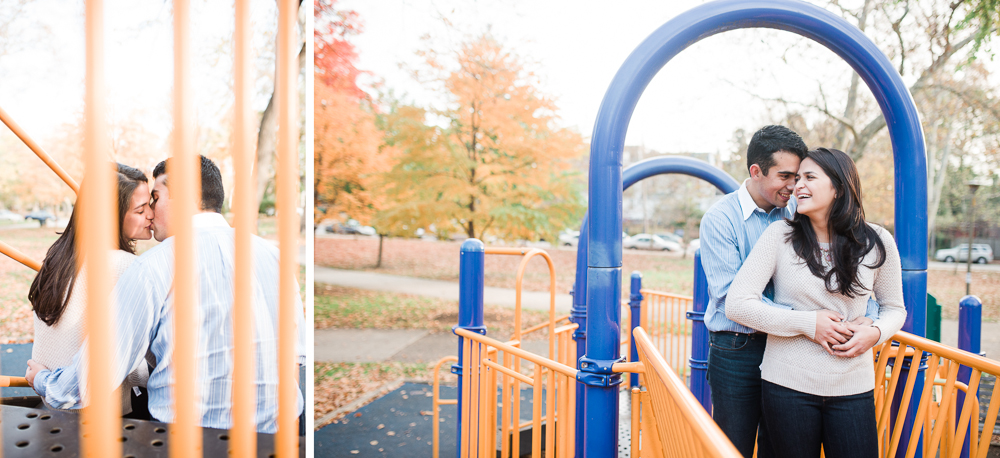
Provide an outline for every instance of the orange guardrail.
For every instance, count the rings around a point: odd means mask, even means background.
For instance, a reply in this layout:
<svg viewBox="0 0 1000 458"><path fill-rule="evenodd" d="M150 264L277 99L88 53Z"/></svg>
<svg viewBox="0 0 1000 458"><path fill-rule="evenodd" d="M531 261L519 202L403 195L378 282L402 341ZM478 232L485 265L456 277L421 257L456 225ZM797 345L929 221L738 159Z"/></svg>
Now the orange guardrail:
<svg viewBox="0 0 1000 458"><path fill-rule="evenodd" d="M462 369L464 380L462 398L462 429L459 433L460 453L461 458L497 456L497 433L500 438L500 458L523 455L520 441L522 433L531 433L531 457L541 458L545 449L545 456L570 457L574 454L576 421L575 404L577 370L572 367L464 329L455 329L456 334L464 338ZM575 343L572 339L572 333L578 326L574 324L556 329L556 354L563 360L575 357ZM530 418L523 421L521 410L522 384L530 386L531 409ZM522 363L530 363L532 368L523 367ZM500 394L499 404L497 400L498 389Z"/></svg>
<svg viewBox="0 0 1000 458"><path fill-rule="evenodd" d="M633 388L632 421L632 457L676 457L680 458L703 457L736 458L741 456L729 440L661 355L643 327L637 327L633 333L637 346L641 365L616 364L613 369L619 372L639 372L644 375L645 391Z"/></svg>
<svg viewBox="0 0 1000 458"><path fill-rule="evenodd" d="M903 422L897 420L906 417L917 377L906 377L899 409L894 416L891 407L893 397L899 387L904 360L908 363L926 353L928 367L924 374L924 385L919 397L914 426L905 454L907 458L914 457L918 441L913 438L922 435L924 457L958 457L966 443L966 434L970 434L969 457L986 458L1000 406L1000 384L994 383L991 400L984 421L980 424L979 400L976 395L983 374L1000 375L1000 362L995 361L904 332L899 332L877 350L875 402L881 455L895 456L901 443ZM971 369L971 375L967 384L958 379L960 365ZM960 392L969 394L961 407L962 415L956 421L957 399ZM890 360L894 361L891 371L887 368ZM897 342L900 347L893 347L891 342Z"/></svg>
<svg viewBox="0 0 1000 458"><path fill-rule="evenodd" d="M640 326L645 329L653 345L677 374L684 378L689 372L689 363L691 347L691 325L685 314L693 308L693 297L653 290L641 289L643 297L641 308ZM627 302L623 302L623 327L631 322L631 310ZM627 332L622 332L623 355L629 355L628 347L632 336Z"/></svg>
<svg viewBox="0 0 1000 458"><path fill-rule="evenodd" d="M445 405L457 405L457 399L440 399L440 381L439 376L442 365L448 362L457 362L458 358L454 356L448 356L441 359L435 366L433 370L432 408L433 416L433 434L432 457L439 458L440 443L439 439L440 435L440 406Z"/></svg>

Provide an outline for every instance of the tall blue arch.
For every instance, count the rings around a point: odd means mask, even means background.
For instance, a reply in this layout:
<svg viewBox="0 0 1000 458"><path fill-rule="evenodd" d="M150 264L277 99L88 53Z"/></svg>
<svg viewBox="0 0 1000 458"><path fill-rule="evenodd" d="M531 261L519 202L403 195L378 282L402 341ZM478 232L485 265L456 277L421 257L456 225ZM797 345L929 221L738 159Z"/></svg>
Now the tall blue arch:
<svg viewBox="0 0 1000 458"><path fill-rule="evenodd" d="M619 359L622 240L622 155L627 127L640 96L657 72L675 55L697 41L722 32L744 28L771 28L795 33L820 43L845 60L859 75L874 95L885 118L894 152L895 190L895 235L903 266L904 296L909 314L903 329L922 336L925 327L927 211L926 162L922 130L915 104L900 76L877 46L857 28L829 12L804 2L787 0L719 0L691 9L664 24L638 46L619 69L604 97L596 120L591 143L589 183L589 218L587 286L585 291L587 307L586 354L580 361L580 380L586 384L584 394L584 455L592 458L612 456L617 453L618 397L616 389L622 378L611 371L611 365Z"/></svg>

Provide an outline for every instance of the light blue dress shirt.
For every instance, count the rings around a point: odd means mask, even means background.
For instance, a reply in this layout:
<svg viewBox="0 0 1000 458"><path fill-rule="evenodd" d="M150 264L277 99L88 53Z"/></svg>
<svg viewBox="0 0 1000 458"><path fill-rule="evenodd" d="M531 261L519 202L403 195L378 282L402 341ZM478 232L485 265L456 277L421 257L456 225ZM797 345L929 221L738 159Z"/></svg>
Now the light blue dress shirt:
<svg viewBox="0 0 1000 458"><path fill-rule="evenodd" d="M711 332L726 331L741 333L752 333L757 331L725 318L725 303L729 288L736 274L760 237L770 224L792 218L797 204L793 196L785 208L775 207L768 213L756 205L744 182L738 190L726 195L709 209L702 219L700 229L700 247L702 264L707 276L709 300L705 315L705 325ZM878 315L878 304L869 298L866 316L874 320ZM774 303L766 295L761 299L769 305L792 310L792 306Z"/></svg>
<svg viewBox="0 0 1000 458"><path fill-rule="evenodd" d="M173 286L174 240L172 236L140 256L120 278L113 291L114 351L110 357L114 380L120 383L127 374L145 362L147 348L155 356L157 363L148 380L149 412L158 420L171 423L174 419L173 393L174 375L172 360L174 328ZM232 424L233 327L234 277L234 231L219 213L200 213L193 216L196 239L197 281L201 292L196 316L201 324L197 349L197 405L203 427L230 429ZM253 296L256 385L256 422L258 432L275 433L277 429L277 386L279 378L285 383L295 383L297 367L284 368L280 375L277 368L278 290L278 249L266 240L255 236L252 240L253 260ZM52 406L63 409L82 408L87 391L86 340L70 366L38 373L34 381L36 391ZM304 313L300 296L296 293L297 349L299 364L305 364ZM303 394L298 391L297 411L302 413L304 405Z"/></svg>

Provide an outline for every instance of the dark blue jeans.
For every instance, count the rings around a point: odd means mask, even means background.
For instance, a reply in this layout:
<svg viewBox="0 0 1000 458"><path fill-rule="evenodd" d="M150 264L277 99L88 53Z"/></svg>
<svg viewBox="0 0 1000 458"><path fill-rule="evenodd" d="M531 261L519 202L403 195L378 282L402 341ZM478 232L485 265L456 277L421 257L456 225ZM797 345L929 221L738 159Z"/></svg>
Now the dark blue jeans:
<svg viewBox="0 0 1000 458"><path fill-rule="evenodd" d="M708 365L708 378L713 406L713 418L741 454L747 458L752 458L759 431L759 443L758 458L769 458L774 456L761 420L761 377L759 367L762 361L767 338L766 334L749 334L725 332L711 332Z"/></svg>
<svg viewBox="0 0 1000 458"><path fill-rule="evenodd" d="M818 457L822 444L826 458L874 458L878 456L877 430L873 391L847 396L824 397L800 392L763 380L762 388L763 412L774 450L779 458Z"/></svg>

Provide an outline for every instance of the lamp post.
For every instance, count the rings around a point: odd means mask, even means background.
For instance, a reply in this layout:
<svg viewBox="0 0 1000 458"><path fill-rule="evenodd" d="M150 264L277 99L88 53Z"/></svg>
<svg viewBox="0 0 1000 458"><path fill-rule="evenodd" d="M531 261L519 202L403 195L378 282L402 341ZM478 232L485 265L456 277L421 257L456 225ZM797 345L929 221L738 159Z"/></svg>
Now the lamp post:
<svg viewBox="0 0 1000 458"><path fill-rule="evenodd" d="M966 295L970 295L971 277L971 266L973 255L973 243L975 231L975 195L980 185L977 181L969 181L967 184L969 188L971 204L970 204L969 227L969 239L967 251L967 262L966 285Z"/></svg>

